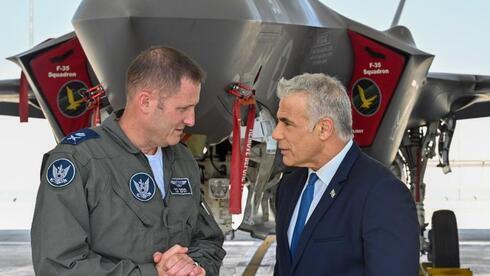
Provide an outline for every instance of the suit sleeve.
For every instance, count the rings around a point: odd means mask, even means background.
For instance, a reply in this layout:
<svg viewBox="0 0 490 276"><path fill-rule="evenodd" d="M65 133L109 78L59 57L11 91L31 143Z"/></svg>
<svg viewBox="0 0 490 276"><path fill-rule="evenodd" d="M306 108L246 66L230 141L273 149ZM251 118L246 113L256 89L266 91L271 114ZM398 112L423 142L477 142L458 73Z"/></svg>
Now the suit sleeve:
<svg viewBox="0 0 490 276"><path fill-rule="evenodd" d="M369 192L365 205L362 228L362 232L364 247L364 255L366 267L366 275L390 275L413 276L418 275L419 261L419 226L415 207L413 199L410 193L404 184L391 176L383 179L372 188Z"/></svg>
<svg viewBox="0 0 490 276"><path fill-rule="evenodd" d="M31 240L33 264L36 275L130 275L134 276L147 275L157 275L153 262L138 264L128 260L110 259L100 255L91 250L90 243L90 223L88 206L86 200L86 193L83 181L83 167L74 159L72 154L68 152L58 152L44 158L41 173L41 181L37 197L31 231ZM52 175L57 172L61 173L56 178ZM59 160L63 160L61 164Z"/></svg>
<svg viewBox="0 0 490 276"><path fill-rule="evenodd" d="M225 250L222 248L224 240L224 236L221 230L215 221L210 209L204 201L199 201L197 223L193 233L188 255L201 266L205 269L207 275L219 275L219 270L223 259L226 254Z"/></svg>

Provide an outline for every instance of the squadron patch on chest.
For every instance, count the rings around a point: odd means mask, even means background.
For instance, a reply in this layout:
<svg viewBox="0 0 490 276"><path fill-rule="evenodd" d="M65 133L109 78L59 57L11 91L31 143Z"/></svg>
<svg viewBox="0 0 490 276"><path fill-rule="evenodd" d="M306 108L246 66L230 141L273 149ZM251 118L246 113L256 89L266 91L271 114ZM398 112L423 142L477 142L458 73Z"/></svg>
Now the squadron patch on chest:
<svg viewBox="0 0 490 276"><path fill-rule="evenodd" d="M129 182L129 187L132 194L136 199L142 202L146 202L152 199L155 194L156 188L155 182L151 176L144 172L135 173L131 178Z"/></svg>
<svg viewBox="0 0 490 276"><path fill-rule="evenodd" d="M52 162L49 166L46 172L46 179L50 185L56 188L60 188L66 186L72 182L74 178L76 173L74 164L70 160L62 158L63 159L58 159Z"/></svg>
<svg viewBox="0 0 490 276"><path fill-rule="evenodd" d="M189 179L187 178L171 178L169 188L171 196L172 195L192 195L192 191Z"/></svg>

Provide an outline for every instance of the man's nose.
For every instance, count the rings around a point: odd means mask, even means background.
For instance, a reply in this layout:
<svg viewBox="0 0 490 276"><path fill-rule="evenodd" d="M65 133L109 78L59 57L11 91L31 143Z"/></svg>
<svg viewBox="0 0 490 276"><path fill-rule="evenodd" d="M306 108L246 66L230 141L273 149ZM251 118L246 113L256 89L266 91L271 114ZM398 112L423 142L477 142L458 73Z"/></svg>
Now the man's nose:
<svg viewBox="0 0 490 276"><path fill-rule="evenodd" d="M277 141L281 139L282 139L282 134L280 128L279 130L280 126L278 124L273 131L272 134L272 138Z"/></svg>
<svg viewBox="0 0 490 276"><path fill-rule="evenodd" d="M188 111L184 118L184 121L183 121L186 126L191 127L195 124L195 114L194 110Z"/></svg>

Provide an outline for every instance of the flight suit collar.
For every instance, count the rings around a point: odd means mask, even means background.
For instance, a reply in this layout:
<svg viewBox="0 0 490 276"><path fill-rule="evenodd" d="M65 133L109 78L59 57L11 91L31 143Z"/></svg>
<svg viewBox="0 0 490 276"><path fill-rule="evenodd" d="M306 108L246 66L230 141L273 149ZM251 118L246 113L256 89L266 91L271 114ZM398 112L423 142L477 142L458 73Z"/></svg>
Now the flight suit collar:
<svg viewBox="0 0 490 276"><path fill-rule="evenodd" d="M122 109L112 113L109 117L105 119L101 125L103 129L107 131L116 142L129 152L133 154L141 153L140 149L135 146L129 139L120 126L118 122L120 117L124 111L124 109ZM174 151L173 146L162 147L162 152L164 156L165 160L171 161L168 163L171 164L174 158Z"/></svg>
<svg viewBox="0 0 490 276"><path fill-rule="evenodd" d="M102 124L102 128L108 132L112 136L116 142L129 152L135 154L141 152L129 139L125 133L124 133L119 124L118 121L124 110L122 109L112 113L109 117L104 120Z"/></svg>

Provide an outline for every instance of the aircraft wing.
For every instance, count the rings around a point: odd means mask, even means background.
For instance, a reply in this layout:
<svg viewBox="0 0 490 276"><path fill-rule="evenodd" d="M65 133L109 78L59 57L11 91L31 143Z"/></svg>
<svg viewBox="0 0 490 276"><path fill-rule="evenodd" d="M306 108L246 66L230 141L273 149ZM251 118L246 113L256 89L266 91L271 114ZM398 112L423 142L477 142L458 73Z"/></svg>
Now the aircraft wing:
<svg viewBox="0 0 490 276"><path fill-rule="evenodd" d="M422 91L411 116L408 127L414 127L427 124L449 116L454 116L455 119L463 119L476 118L490 116L490 76L443 73L429 73Z"/></svg>
<svg viewBox="0 0 490 276"><path fill-rule="evenodd" d="M8 79L6 80L0 80L0 115L19 116L19 79ZM34 95L31 89L28 93L29 113L29 117L38 118L45 118Z"/></svg>

